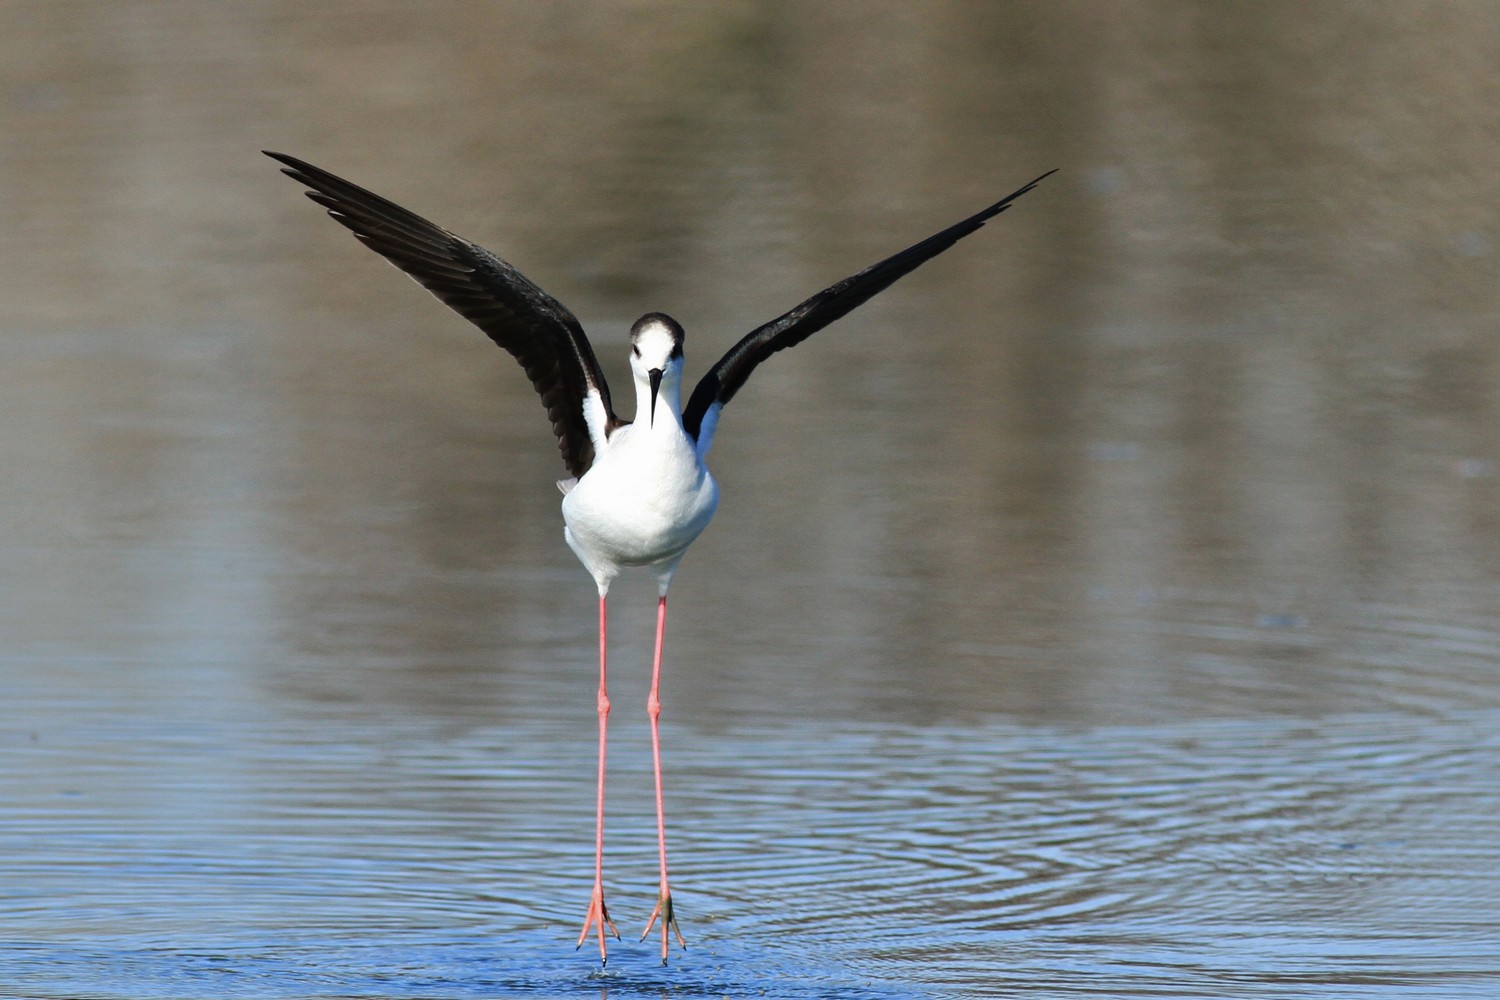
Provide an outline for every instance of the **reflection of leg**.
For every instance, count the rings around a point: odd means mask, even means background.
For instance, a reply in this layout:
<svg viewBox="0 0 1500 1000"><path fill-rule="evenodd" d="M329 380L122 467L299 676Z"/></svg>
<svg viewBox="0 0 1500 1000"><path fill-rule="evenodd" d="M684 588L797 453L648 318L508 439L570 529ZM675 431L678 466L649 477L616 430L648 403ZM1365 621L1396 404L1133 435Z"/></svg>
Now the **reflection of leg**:
<svg viewBox="0 0 1500 1000"><path fill-rule="evenodd" d="M578 942L578 948L585 941L591 928L597 924L601 963L607 962L606 929L618 939L619 935L607 912L603 899L602 866L606 762L607 722L610 706L607 694L606 653L606 597L601 593L599 604L599 643L600 673L597 703L599 726L599 742L596 811L596 849L594 885L585 923Z"/></svg>
<svg viewBox="0 0 1500 1000"><path fill-rule="evenodd" d="M660 917L662 933L662 962L667 963L670 932L675 934L680 945L685 951L685 944L675 917L669 888L666 852L662 773L659 732L661 663L664 640L666 608L666 598L664 594L659 600L656 639L651 686L647 706L651 727L655 785L660 871L659 899L642 935L643 941Z"/></svg>

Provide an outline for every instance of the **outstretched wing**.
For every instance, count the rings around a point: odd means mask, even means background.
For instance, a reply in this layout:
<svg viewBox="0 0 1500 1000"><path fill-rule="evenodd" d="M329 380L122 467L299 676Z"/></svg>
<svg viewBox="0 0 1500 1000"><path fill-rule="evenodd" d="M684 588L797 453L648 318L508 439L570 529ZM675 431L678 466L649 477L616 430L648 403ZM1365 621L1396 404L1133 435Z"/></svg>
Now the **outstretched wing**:
<svg viewBox="0 0 1500 1000"><path fill-rule="evenodd" d="M962 221L823 290L786 313L748 334L732 347L697 384L682 415L685 429L698 443L699 455L706 453L721 407L732 398L756 367L774 353L797 344L875 296L908 273L976 231L1056 170L1046 173L992 205Z"/></svg>
<svg viewBox="0 0 1500 1000"><path fill-rule="evenodd" d="M612 411L607 383L580 323L570 311L498 256L364 189L312 165L288 155L266 151L267 155L285 165L282 172L312 189L306 194L367 246L377 252L479 328L517 359L543 401L569 473L577 478L587 471L594 457L594 442L621 423Z"/></svg>

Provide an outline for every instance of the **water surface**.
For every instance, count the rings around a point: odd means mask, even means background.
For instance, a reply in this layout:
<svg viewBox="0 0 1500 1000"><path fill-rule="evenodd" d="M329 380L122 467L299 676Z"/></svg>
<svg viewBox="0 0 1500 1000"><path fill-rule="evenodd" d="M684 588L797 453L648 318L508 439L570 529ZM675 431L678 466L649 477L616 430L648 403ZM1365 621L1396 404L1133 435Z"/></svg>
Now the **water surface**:
<svg viewBox="0 0 1500 1000"><path fill-rule="evenodd" d="M14 5L0 7L0 123L13 141L0 164L0 427L0 995L49 998L623 996L1491 997L1500 986L1500 680L1495 208L1496 19L1484 8L1045 4L528 5ZM606 969L575 943L592 874L594 588L561 541L556 454L539 407L513 362L328 222L257 150L279 148L349 176L499 251L578 312L620 387L629 322L663 308L687 326L689 379L752 325L1056 166L1063 170L989 227L838 325L762 368L725 414L711 460L725 499L672 590L663 716L674 893L690 948L665 968L633 936L654 902L654 823L644 710L654 589L629 579L612 594L613 720L605 882L622 933Z"/></svg>

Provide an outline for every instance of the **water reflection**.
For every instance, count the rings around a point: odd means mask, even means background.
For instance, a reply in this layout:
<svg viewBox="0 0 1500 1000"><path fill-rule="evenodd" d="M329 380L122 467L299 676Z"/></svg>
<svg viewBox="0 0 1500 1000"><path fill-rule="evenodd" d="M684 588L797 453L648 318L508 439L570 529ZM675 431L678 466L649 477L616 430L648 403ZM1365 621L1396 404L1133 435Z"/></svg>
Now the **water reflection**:
<svg viewBox="0 0 1500 1000"><path fill-rule="evenodd" d="M1493 946L1497 617L1495 136L1478 110L1495 105L1497 20L1482 7L872 4L289 5L0 5L2 267L11 280L0 303L1 537L0 876L7 990L90 996L699 993L1163 995L1491 995L1500 964ZM725 417L712 458L725 502L678 576L664 718L689 956L665 972L625 947L602 982L568 947L586 890L592 748L591 587L560 540L554 453L536 399L505 357L326 223L258 155L285 148L366 183L500 251L579 312L618 382L628 321L662 307L688 326L690 375L747 329L835 279L1055 165L1064 171L976 239L758 375ZM650 898L652 842L643 712L653 593L645 583L616 599L617 752L609 848L622 917Z"/></svg>

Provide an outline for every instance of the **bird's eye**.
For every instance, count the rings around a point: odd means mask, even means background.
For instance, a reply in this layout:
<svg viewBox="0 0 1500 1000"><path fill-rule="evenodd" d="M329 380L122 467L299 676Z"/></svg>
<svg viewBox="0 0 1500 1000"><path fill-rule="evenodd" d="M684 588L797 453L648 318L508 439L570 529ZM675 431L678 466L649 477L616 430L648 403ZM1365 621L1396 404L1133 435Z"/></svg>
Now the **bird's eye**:
<svg viewBox="0 0 1500 1000"><path fill-rule="evenodd" d="M632 352L633 356L638 358L642 355L638 346L632 346Z"/></svg>

